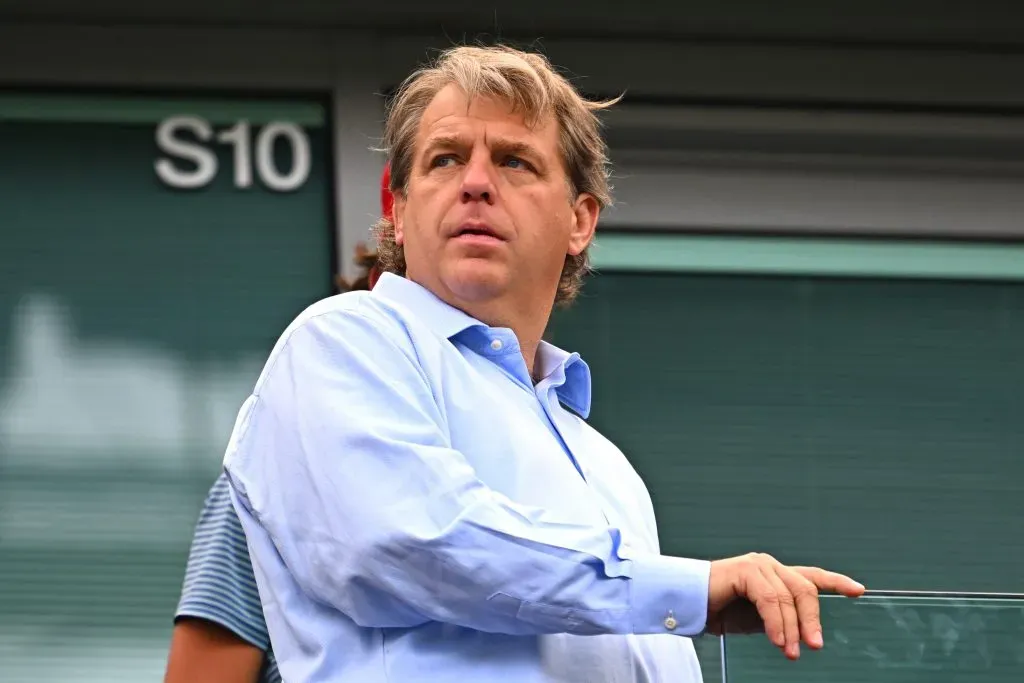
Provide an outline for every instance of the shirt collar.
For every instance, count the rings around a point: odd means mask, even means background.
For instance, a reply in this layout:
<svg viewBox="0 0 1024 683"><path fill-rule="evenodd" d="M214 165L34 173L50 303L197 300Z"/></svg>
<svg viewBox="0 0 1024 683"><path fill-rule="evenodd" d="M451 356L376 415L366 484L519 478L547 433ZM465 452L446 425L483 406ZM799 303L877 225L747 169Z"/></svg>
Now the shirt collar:
<svg viewBox="0 0 1024 683"><path fill-rule="evenodd" d="M542 340L538 347L536 359L540 376L548 378L554 383L559 400L585 420L589 417L592 397L592 380L589 366L577 352L570 353L554 345Z"/></svg>
<svg viewBox="0 0 1024 683"><path fill-rule="evenodd" d="M419 317L435 333L447 339L451 339L471 328L478 328L486 332L492 328L443 301L423 286L396 274L385 272L380 277L372 289L372 295L405 308ZM589 367L578 353L570 353L548 342L541 341L537 351L538 375L551 381L561 402L585 419L590 415L592 381Z"/></svg>

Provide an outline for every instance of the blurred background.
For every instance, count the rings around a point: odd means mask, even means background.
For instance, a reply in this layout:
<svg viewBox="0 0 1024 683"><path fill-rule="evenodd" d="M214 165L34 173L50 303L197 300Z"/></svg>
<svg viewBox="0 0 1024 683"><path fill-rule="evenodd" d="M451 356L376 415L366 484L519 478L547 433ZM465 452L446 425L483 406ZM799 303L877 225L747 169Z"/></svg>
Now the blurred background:
<svg viewBox="0 0 1024 683"><path fill-rule="evenodd" d="M379 210L379 138L386 94L433 50L466 40L504 40L541 49L590 95L627 95L606 118L618 204L603 217L593 257L598 269L577 306L556 316L548 337L584 355L595 372L594 424L622 446L650 485L666 552L708 558L760 550L791 563L816 563L850 573L873 588L939 592L938 597L825 606L827 650L788 664L762 640L730 640L726 658L732 681L1021 681L1024 669L1024 448L1024 10L1011 2L815 2L557 3L523 0L507 7L445 1L388 3L69 0L0 0L0 682L159 682L194 524L237 414L279 332L306 304L334 293L335 274L358 275L351 259ZM708 683L722 679L718 640L699 641Z"/></svg>

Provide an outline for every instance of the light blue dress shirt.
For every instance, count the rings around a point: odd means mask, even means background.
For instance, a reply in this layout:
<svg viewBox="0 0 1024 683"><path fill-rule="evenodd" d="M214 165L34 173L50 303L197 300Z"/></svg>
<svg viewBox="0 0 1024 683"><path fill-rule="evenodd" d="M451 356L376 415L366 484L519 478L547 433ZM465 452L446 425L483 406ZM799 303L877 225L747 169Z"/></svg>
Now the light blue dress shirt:
<svg viewBox="0 0 1024 683"><path fill-rule="evenodd" d="M313 304L292 323L275 346L253 392L240 411L225 457L234 505L245 530L271 640L282 675L287 683L482 683L494 681L579 683L700 682L701 675L691 639L705 627L709 562L660 555L656 523L648 490L622 452L585 422L590 407L591 373L581 357L542 343L537 355L540 381L533 383L512 330L487 326L446 304L415 283L386 274L371 292L350 292Z"/></svg>

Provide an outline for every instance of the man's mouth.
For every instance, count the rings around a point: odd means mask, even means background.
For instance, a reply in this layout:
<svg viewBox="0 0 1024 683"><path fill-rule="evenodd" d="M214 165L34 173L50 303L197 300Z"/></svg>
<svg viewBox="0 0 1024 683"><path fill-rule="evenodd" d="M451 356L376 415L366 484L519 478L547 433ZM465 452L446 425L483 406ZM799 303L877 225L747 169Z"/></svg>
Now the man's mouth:
<svg viewBox="0 0 1024 683"><path fill-rule="evenodd" d="M505 241L499 234L488 226L480 224L468 224L460 227L453 236L458 239L471 240L475 242L496 241Z"/></svg>

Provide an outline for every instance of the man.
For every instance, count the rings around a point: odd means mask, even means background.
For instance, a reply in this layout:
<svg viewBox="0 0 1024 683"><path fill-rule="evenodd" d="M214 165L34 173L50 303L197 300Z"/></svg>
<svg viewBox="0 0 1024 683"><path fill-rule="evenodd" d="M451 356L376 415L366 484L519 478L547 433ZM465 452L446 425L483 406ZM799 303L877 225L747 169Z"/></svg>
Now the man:
<svg viewBox="0 0 1024 683"><path fill-rule="evenodd" d="M284 678L291 683L541 682L701 681L690 637L703 633L763 631L793 659L801 642L821 647L817 590L859 595L864 588L848 578L819 569L786 567L767 555L754 554L712 562L661 555L649 492L621 452L585 422L590 406L590 372L581 358L540 341L555 303L569 303L580 287L600 210L609 202L606 155L595 112L611 104L586 102L541 56L503 48L454 48L404 82L389 111L384 130L395 196L394 219L377 225L382 275L373 291L347 294L319 302L300 315L283 334L238 419L224 459L234 504L245 529L272 640Z"/></svg>
<svg viewBox="0 0 1024 683"><path fill-rule="evenodd" d="M243 530L232 506L226 475L222 474L210 490L197 523L175 621L164 683L282 683L272 650ZM359 245L356 250L356 262L365 272L351 283L339 278L336 283L341 290L371 289L379 274L376 264L376 254ZM392 203L389 186L389 171L385 168L382 180L382 216L390 216Z"/></svg>

